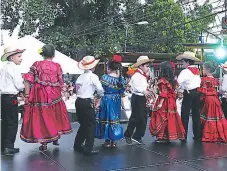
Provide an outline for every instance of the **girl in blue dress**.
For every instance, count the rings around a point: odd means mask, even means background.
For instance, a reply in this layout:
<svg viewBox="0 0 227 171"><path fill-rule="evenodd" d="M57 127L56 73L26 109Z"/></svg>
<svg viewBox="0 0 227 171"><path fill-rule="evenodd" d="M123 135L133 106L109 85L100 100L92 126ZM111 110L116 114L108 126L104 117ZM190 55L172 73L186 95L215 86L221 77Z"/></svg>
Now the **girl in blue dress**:
<svg viewBox="0 0 227 171"><path fill-rule="evenodd" d="M105 92L103 97L101 99L100 103L100 107L96 115L96 137L100 139L105 139L104 145L102 146L107 148L114 147L117 145L115 141L123 138L123 129L121 125L120 126L121 104L121 98L125 90L126 84L126 80L122 77L121 72L121 68L122 68L121 64L122 58L118 55L114 55L113 59L108 62L107 67L107 74L103 75L101 78L101 82Z"/></svg>

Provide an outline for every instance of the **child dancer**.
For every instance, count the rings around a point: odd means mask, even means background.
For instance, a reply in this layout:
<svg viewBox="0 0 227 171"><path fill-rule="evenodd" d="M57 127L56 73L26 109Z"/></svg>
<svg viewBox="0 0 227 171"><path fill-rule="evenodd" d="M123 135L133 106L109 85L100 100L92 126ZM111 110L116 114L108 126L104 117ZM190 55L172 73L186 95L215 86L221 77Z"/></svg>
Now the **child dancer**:
<svg viewBox="0 0 227 171"><path fill-rule="evenodd" d="M168 140L173 140L180 139L184 140L185 138L185 133L181 119L177 111L176 100L176 94L175 90L177 85L176 86L176 82L174 78L172 67L170 62L165 61L160 64L160 76L158 82L159 93L158 98L155 104L153 112L151 113L150 130L150 131L152 135L157 137L157 138L156 142L161 143L165 143L170 141Z"/></svg>
<svg viewBox="0 0 227 171"><path fill-rule="evenodd" d="M202 102L202 106L200 118L202 131L202 141L207 142L215 142L219 141L223 142L227 142L227 121L224 117L224 115L222 110L220 100L219 102L217 88L219 85L218 80L212 76L212 72L213 73L215 69L211 62L206 62L203 67L204 69L204 75L206 75L206 77L202 78L201 87L198 89L202 94L201 98Z"/></svg>
<svg viewBox="0 0 227 171"><path fill-rule="evenodd" d="M220 92L222 95L222 100L221 98L222 102L222 109L224 113L226 120L227 118L227 62L225 62L223 66L222 66L224 71L223 82L222 80L221 88L221 92Z"/></svg>

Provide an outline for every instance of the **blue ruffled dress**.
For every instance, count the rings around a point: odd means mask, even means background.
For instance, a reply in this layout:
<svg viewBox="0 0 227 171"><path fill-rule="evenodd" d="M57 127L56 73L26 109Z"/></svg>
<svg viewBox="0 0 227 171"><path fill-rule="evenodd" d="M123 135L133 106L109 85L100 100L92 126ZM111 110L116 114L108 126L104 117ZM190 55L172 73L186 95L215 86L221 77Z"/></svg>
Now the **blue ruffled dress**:
<svg viewBox="0 0 227 171"><path fill-rule="evenodd" d="M107 74L102 76L101 81L103 87L105 91L104 95L101 100L100 104L100 108L98 112L96 114L96 138L109 140L113 141L122 139L123 137L123 129L120 123L121 107L121 95L124 93L126 85L126 80L122 77L119 81L119 78L113 77ZM124 86L122 88L118 88L117 85L120 80L123 85Z"/></svg>

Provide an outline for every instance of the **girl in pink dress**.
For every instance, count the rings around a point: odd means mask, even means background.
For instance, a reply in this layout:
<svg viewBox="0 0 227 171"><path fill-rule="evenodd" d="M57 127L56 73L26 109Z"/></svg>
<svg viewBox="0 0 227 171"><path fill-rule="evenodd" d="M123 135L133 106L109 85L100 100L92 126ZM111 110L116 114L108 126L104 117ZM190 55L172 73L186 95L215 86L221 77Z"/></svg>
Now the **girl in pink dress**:
<svg viewBox="0 0 227 171"><path fill-rule="evenodd" d="M42 47L40 54L44 57L44 61L38 61L33 64L28 73L23 75L25 82L25 94L26 100L24 117L20 136L23 141L30 143L40 143L42 144L39 149L42 151L47 151L47 143L53 142L54 145L59 145L58 140L61 134L66 134L72 131L68 117L66 106L62 99L61 92L63 84L62 74L62 70L59 64L52 61L54 57L55 53L55 48L51 45L46 45Z"/></svg>

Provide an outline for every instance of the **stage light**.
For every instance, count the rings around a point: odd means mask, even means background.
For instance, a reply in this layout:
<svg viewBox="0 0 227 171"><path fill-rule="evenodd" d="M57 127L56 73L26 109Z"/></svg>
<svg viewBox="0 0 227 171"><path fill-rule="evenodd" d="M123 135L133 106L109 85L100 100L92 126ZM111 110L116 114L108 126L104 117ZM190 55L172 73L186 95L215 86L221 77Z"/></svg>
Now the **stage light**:
<svg viewBox="0 0 227 171"><path fill-rule="evenodd" d="M224 59L222 58L226 57L227 53L227 49L222 46L221 46L215 50L215 54L216 58L220 59Z"/></svg>

